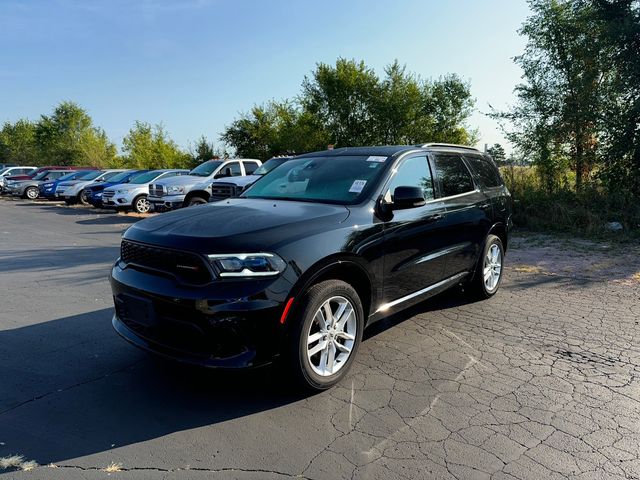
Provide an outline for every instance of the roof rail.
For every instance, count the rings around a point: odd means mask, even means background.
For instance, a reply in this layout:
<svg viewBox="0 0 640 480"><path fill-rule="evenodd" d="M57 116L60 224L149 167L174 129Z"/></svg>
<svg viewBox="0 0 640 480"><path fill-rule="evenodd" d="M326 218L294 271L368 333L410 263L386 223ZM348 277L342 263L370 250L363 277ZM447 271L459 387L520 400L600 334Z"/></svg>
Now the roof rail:
<svg viewBox="0 0 640 480"><path fill-rule="evenodd" d="M455 144L443 143L428 143L419 145L418 146L422 148L433 147L446 147L459 148L479 152L478 148L473 147Z"/></svg>

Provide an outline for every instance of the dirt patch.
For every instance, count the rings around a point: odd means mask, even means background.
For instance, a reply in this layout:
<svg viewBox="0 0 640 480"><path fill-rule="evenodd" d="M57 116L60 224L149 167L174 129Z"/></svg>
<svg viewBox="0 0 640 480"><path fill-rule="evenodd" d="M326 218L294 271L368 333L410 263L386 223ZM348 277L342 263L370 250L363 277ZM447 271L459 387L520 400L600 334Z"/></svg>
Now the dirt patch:
<svg viewBox="0 0 640 480"><path fill-rule="evenodd" d="M508 263L515 272L522 273L545 275L556 275L580 278L601 279L605 281L615 281L636 285L640 283L640 246L623 246L590 240L558 238L546 235L534 234L519 234L513 236L512 245L507 258Z"/></svg>

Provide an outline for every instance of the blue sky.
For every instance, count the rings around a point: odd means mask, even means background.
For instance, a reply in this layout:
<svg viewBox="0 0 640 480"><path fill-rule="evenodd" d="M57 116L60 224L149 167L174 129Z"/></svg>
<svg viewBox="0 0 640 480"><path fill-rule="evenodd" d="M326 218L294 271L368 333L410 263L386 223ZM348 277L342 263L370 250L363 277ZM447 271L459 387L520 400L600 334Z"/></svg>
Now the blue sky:
<svg viewBox="0 0 640 480"><path fill-rule="evenodd" d="M203 134L216 141L225 125L256 103L295 96L305 75L312 71L317 62L333 63L337 57L361 59L379 72L396 58L410 70L427 79L452 72L470 81L477 108L469 124L480 129L481 143L505 142L494 122L480 114L489 110L488 103L501 108L513 101L513 88L522 74L511 58L523 51L524 43L516 31L529 12L525 0L340 0L103 0L54 0L46 1L0 0L0 122L26 117L34 120L63 100L74 100L84 107L120 148L122 139L136 119L152 123L162 122L173 138L184 148Z"/></svg>

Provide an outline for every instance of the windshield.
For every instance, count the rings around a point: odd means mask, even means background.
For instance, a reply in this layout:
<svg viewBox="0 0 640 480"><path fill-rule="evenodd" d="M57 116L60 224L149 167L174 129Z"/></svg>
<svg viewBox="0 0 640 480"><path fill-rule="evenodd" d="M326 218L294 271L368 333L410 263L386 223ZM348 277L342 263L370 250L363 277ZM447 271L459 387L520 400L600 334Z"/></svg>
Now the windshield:
<svg viewBox="0 0 640 480"><path fill-rule="evenodd" d="M264 175L277 167L289 159L285 158L272 158L264 163L253 172L253 175Z"/></svg>
<svg viewBox="0 0 640 480"><path fill-rule="evenodd" d="M10 167L7 167L0 169L0 175L1 175L7 171L7 169L8 171Z"/></svg>
<svg viewBox="0 0 640 480"><path fill-rule="evenodd" d="M92 180L98 177L103 174L103 172L99 170L94 170L92 171L86 171L81 173L83 174L75 178L78 180L84 180L82 181Z"/></svg>
<svg viewBox="0 0 640 480"><path fill-rule="evenodd" d="M201 164L189 172L189 175L192 175L206 177L210 176L223 162L221 161L208 161Z"/></svg>
<svg viewBox="0 0 640 480"><path fill-rule="evenodd" d="M319 156L288 160L258 180L241 196L247 198L261 198L318 202L323 203L352 204L359 203L374 187L384 168L385 157L351 156L335 156L327 157Z"/></svg>
<svg viewBox="0 0 640 480"><path fill-rule="evenodd" d="M35 180L41 180L51 172L46 170L44 171L42 171L36 175L31 179Z"/></svg>
<svg viewBox="0 0 640 480"><path fill-rule="evenodd" d="M132 175L132 172L126 171L124 172L118 172L111 176L107 177L105 177L105 181L107 179L111 182L117 183L125 180L130 176Z"/></svg>
<svg viewBox="0 0 640 480"><path fill-rule="evenodd" d="M143 184L148 183L164 172L162 171L151 171L149 172L143 173L135 176L129 183L134 184Z"/></svg>
<svg viewBox="0 0 640 480"><path fill-rule="evenodd" d="M87 172L71 172L61 176L58 180L70 180L78 178L82 175L86 173Z"/></svg>

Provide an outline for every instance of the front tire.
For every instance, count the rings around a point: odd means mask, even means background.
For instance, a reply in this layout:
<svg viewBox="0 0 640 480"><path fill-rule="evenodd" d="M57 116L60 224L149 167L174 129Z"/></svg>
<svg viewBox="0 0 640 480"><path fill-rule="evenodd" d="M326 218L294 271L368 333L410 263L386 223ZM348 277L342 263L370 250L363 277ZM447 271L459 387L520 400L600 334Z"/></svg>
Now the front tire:
<svg viewBox="0 0 640 480"><path fill-rule="evenodd" d="M187 203L187 207L189 207L197 205L206 204L207 200L201 197L195 196L191 198L190 198L188 202Z"/></svg>
<svg viewBox="0 0 640 480"><path fill-rule="evenodd" d="M471 290L474 295L481 299L486 299L491 297L497 293L501 283L503 271L504 257L504 248L500 238L490 233L487 237L483 251L477 265L475 274L472 280Z"/></svg>
<svg viewBox="0 0 640 480"><path fill-rule="evenodd" d="M133 206L133 211L140 214L147 213L151 210L151 205L148 200L146 195L141 195L135 199L132 204Z"/></svg>
<svg viewBox="0 0 640 480"><path fill-rule="evenodd" d="M76 204L77 203L84 205L89 205L89 203L86 192L83 191L78 194L77 200Z"/></svg>
<svg viewBox="0 0 640 480"><path fill-rule="evenodd" d="M39 189L36 187L29 187L25 190L24 197L28 199L33 200L37 199L39 196Z"/></svg>
<svg viewBox="0 0 640 480"><path fill-rule="evenodd" d="M364 314L360 298L351 285L339 280L327 280L311 287L306 293L296 311L300 317L293 330L289 342L289 366L296 383L306 388L319 391L328 389L344 378L352 364L361 341L364 327Z"/></svg>

